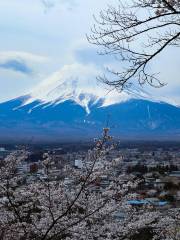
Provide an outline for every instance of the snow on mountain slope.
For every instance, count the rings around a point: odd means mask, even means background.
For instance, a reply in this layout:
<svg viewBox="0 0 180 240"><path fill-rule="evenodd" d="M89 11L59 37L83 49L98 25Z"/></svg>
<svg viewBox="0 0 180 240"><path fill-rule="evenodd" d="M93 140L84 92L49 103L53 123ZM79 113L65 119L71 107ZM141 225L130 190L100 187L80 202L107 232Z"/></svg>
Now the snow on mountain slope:
<svg viewBox="0 0 180 240"><path fill-rule="evenodd" d="M33 137L37 141L44 142L49 141L53 142L60 141L69 141L86 139L87 140L92 139L100 134L103 127L106 126L107 117L109 116L109 122L111 130L113 136L122 139L153 139L176 140L180 140L180 108L164 103L159 103L146 100L134 99L116 104L100 108L96 105L90 108L90 112L89 114L80 106L71 101L66 101L59 104L44 107L44 105L40 106L40 102L36 101L23 107L19 108L19 107L29 96L16 99L0 104L0 141L19 141L23 143ZM33 107L33 111L29 112Z"/></svg>
<svg viewBox="0 0 180 240"><path fill-rule="evenodd" d="M98 103L96 102L101 102L101 106L107 106L118 103L127 101L132 98L141 98L148 99L149 96L145 93L141 92L137 90L130 94L127 91L119 93L115 90L111 91L105 88L105 86L97 82L96 76L100 74L96 68L92 65L85 66L80 64L65 65L60 71L56 72L42 82L31 92L30 97L23 105L26 105L38 100L44 104L51 105L51 104L55 105L66 101L71 100L86 109L86 113L90 112L89 106Z"/></svg>

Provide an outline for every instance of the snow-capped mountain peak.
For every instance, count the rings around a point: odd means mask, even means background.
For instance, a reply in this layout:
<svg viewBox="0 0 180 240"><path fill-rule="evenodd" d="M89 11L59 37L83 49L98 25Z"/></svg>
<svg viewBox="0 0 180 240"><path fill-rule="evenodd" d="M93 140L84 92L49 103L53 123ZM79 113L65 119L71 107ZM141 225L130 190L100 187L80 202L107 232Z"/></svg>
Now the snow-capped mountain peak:
<svg viewBox="0 0 180 240"><path fill-rule="evenodd" d="M98 83L96 77L100 73L92 66L86 66L79 64L71 64L63 67L60 71L56 72L52 75L40 83L30 94L30 98L26 101L25 100L24 106L37 100L45 104L52 104L54 105L70 100L83 107L87 113L91 112L89 106L100 102L103 107L126 101L132 98L148 98L147 94L144 93L137 90L130 94L128 91L119 93L115 90L111 91L101 84Z"/></svg>
<svg viewBox="0 0 180 240"><path fill-rule="evenodd" d="M68 141L93 138L98 135L106 123L107 116L110 115L110 121L112 133L117 138L121 137L136 139L155 139L161 137L164 139L180 139L180 108L164 103L160 102L140 89L137 89L132 92L122 92L112 91L108 92L104 85L98 84L96 78L98 72L94 70L93 66L87 67L75 64L74 65L65 67L43 81L28 95L17 98L4 103L0 104L0 122L1 138L23 141L28 140L31 135L38 141Z"/></svg>
<svg viewBox="0 0 180 240"><path fill-rule="evenodd" d="M107 89L105 85L98 83L96 77L101 74L94 65L84 65L75 63L77 64L66 65L58 71L54 73L47 78L34 88L30 94L29 93L30 97L24 102L23 106L31 103L36 101L40 102L37 106L41 104L45 107L51 105L56 105L64 102L69 100L84 108L89 115L90 111L90 107L98 103L98 107L105 107L130 100L131 99L141 99L148 100L156 102L165 102L177 106L176 104L172 103L172 101L164 97L158 98L153 96L149 94L139 87L135 88L135 86L129 91L118 92L115 90ZM30 111L36 108L36 105Z"/></svg>

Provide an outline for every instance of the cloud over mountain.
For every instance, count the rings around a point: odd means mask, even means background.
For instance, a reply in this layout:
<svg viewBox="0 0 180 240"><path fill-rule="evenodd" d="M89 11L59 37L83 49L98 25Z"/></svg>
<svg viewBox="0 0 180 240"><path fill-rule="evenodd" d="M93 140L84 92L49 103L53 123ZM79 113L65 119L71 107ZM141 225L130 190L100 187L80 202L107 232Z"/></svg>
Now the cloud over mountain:
<svg viewBox="0 0 180 240"><path fill-rule="evenodd" d="M6 52L0 52L0 68L20 72L24 74L32 74L33 70L32 64L37 63L41 63L47 60L47 58L37 55L25 52L8 51Z"/></svg>
<svg viewBox="0 0 180 240"><path fill-rule="evenodd" d="M32 69L26 65L26 63L21 60L10 60L4 63L0 64L0 68L8 69L12 70L26 74L30 74L32 73Z"/></svg>

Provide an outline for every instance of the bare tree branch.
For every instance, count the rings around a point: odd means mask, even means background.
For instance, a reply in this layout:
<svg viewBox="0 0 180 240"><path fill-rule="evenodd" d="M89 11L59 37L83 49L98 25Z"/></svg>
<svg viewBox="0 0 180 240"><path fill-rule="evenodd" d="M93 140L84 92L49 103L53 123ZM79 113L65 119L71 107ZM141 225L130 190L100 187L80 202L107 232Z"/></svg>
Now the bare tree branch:
<svg viewBox="0 0 180 240"><path fill-rule="evenodd" d="M147 67L164 49L170 46L179 46L180 38L180 0L138 0L134 1L132 0L130 5L123 5L122 0L117 7L110 6L107 10L100 12L99 18L95 18L96 23L92 29L92 34L87 37L89 42L103 48L100 55L109 54L118 57L124 70L107 69L109 73L113 75L113 77L102 76L98 77L99 80L108 85L121 91L125 88L129 88L136 82L141 85L147 84L153 87L161 87L166 85L156 77L157 74L148 72Z"/></svg>

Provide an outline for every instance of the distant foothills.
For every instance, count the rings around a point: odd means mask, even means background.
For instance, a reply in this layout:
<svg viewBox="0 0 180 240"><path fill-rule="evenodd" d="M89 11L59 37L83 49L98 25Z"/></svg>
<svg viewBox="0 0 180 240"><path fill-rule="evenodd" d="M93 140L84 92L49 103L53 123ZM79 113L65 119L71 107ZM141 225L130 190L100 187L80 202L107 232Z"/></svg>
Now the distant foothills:
<svg viewBox="0 0 180 240"><path fill-rule="evenodd" d="M102 128L108 125L111 129L111 133L116 139L125 140L152 140L175 141L180 141L180 108L163 102L158 102L142 99L136 99L132 98L125 101L118 102L107 105L103 105L103 99L99 98L97 99L93 96L88 102L85 107L72 99L67 99L64 101L44 102L40 100L29 101L30 96L24 96L0 104L0 142L27 142L33 140L35 142L62 142L71 141L90 141L95 137L99 136ZM86 95L80 94L79 97L82 101L86 99Z"/></svg>

